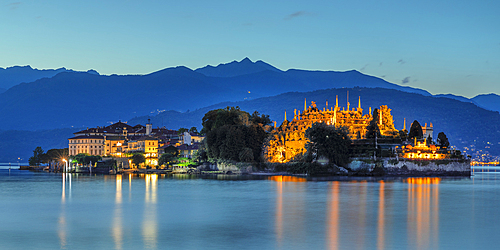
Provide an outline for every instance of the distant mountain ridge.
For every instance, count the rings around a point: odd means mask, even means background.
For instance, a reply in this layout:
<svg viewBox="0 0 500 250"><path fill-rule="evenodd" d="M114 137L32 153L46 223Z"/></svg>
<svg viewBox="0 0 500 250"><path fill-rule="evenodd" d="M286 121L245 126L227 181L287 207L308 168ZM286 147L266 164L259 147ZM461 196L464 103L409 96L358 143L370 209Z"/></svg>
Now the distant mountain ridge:
<svg viewBox="0 0 500 250"><path fill-rule="evenodd" d="M262 61L253 62L246 58L239 62L235 61L214 67L208 66L194 70L181 66L168 68L144 75L100 75L95 71L77 72L63 68L55 70L34 70L29 66L7 68L11 70L23 70L48 73L57 75L15 85L0 95L0 117L5 117L0 125L0 130L18 129L31 130L93 126L119 120L127 120L134 117L155 114L169 110L184 112L224 102L234 102L278 95L289 92L305 92L323 89L364 87L393 89L425 96L432 96L428 91L397 85L373 76L366 75L354 70L342 72L330 71L315 71L292 69L282 71ZM444 97L469 102L467 98L445 95Z"/></svg>
<svg viewBox="0 0 500 250"><path fill-rule="evenodd" d="M216 77L231 77L243 75L248 74L256 73L268 70L278 72L283 72L271 65L259 60L254 63L247 57L239 62L235 61L228 63L224 64L220 64L216 67L209 65L197 69L194 71L203 74L207 76Z"/></svg>
<svg viewBox="0 0 500 250"><path fill-rule="evenodd" d="M472 100L477 103L481 106L487 109L495 111L500 112L500 96L496 94L492 93L488 94L484 94L478 95L471 99Z"/></svg>
<svg viewBox="0 0 500 250"><path fill-rule="evenodd" d="M241 61L193 70L183 66L168 68L145 75L99 75L92 72L77 72L61 69L63 71L49 78L43 78L30 82L21 83L0 94L0 117L9 117L0 124L0 129L17 129L30 130L93 126L111 121L124 120L166 110L173 110L184 112L226 101L236 101L249 100L294 91L301 92L322 89L348 87L383 87L418 93L429 96L427 91L405 87L390 83L378 78L355 71L338 72L332 71L280 70L261 61L253 62L246 58ZM21 67L17 70L23 69L32 72L31 67ZM57 70L41 72L55 74Z"/></svg>
<svg viewBox="0 0 500 250"><path fill-rule="evenodd" d="M35 69L28 65L24 66L16 66L4 68L0 67L0 93L2 92L1 88L6 90L18 84L32 82L42 78L50 78L62 72L75 72L77 71L67 69L63 67L56 69ZM87 73L95 74L99 74L96 70L88 70Z"/></svg>

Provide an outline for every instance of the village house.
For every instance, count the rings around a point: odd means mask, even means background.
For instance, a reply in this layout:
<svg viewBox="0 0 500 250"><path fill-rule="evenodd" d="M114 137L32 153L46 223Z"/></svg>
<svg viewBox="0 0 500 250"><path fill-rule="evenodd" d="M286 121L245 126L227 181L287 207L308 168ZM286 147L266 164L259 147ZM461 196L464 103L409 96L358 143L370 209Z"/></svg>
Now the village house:
<svg viewBox="0 0 500 250"><path fill-rule="evenodd" d="M145 165L153 166L158 165L158 159L161 155L162 151L161 149L172 145L178 148L183 156L190 158L198 148L197 144L204 138L196 133L185 132L179 135L178 131L164 128L153 128L149 120L146 126L140 125L132 126L120 121L111 125L104 127L89 128L74 133L74 137L68 139L69 147L69 155L74 156L81 153L85 153L91 155L107 156L119 158L125 158L136 152L144 153L146 160Z"/></svg>

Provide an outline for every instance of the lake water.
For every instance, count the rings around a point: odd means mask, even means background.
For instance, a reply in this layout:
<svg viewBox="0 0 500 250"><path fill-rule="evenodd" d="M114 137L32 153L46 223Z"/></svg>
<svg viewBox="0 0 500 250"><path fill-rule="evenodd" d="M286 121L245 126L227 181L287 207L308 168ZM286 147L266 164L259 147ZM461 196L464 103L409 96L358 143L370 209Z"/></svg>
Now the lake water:
<svg viewBox="0 0 500 250"><path fill-rule="evenodd" d="M497 249L500 245L500 169L495 167L475 168L475 174L470 178L342 179L326 181L309 181L295 177L254 177L253 181L231 176L220 176L209 179L195 178L185 175L172 176L158 175L119 175L115 176L37 173L25 171L0 169L0 249L292 249Z"/></svg>

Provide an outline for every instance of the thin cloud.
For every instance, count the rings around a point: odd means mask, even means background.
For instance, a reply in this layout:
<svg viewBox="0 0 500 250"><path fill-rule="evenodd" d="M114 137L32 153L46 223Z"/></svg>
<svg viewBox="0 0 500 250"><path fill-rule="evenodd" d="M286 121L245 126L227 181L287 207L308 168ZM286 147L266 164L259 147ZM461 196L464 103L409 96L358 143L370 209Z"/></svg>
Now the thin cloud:
<svg viewBox="0 0 500 250"><path fill-rule="evenodd" d="M410 77L405 77L402 81L403 84L409 83L410 81Z"/></svg>
<svg viewBox="0 0 500 250"><path fill-rule="evenodd" d="M383 62L380 62L379 65L379 67L383 65Z"/></svg>
<svg viewBox="0 0 500 250"><path fill-rule="evenodd" d="M7 4L8 8L9 6L11 10L17 9L22 3L23 2L14 2Z"/></svg>
<svg viewBox="0 0 500 250"><path fill-rule="evenodd" d="M398 63L403 64L405 64L407 62L402 59L401 58L398 62Z"/></svg>
<svg viewBox="0 0 500 250"><path fill-rule="evenodd" d="M244 23L241 25L246 26L251 26L254 24L250 23Z"/></svg>
<svg viewBox="0 0 500 250"><path fill-rule="evenodd" d="M295 12L286 16L284 19L285 20L290 20L297 17L303 16L309 14L305 11L299 11Z"/></svg>
<svg viewBox="0 0 500 250"><path fill-rule="evenodd" d="M367 64L361 68L360 71L364 71L369 64Z"/></svg>

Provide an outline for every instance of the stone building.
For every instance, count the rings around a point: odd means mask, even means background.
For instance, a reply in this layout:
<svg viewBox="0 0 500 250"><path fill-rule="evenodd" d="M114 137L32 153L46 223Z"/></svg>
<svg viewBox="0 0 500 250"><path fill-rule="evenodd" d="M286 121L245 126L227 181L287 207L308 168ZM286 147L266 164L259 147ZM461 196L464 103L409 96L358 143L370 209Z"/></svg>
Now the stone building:
<svg viewBox="0 0 500 250"><path fill-rule="evenodd" d="M366 137L367 127L372 119L371 107L368 114L363 114L363 110L361 107L361 99L359 98L357 107L351 109L349 101L346 108L341 108L338 104L338 95L335 106L329 108L327 101L326 107L321 110L317 108L315 102L311 102L311 106L307 107L307 101L304 102L304 112L294 110L294 115L292 120L288 121L285 113L285 120L278 128L275 121L275 129L265 151L265 154L269 162L287 162L293 159L297 155L306 152L305 146L309 140L305 136L305 131L315 123L320 122L335 126L343 126L348 128L350 139L362 139ZM378 125L382 135L389 136L397 135L397 131L394 127L393 119L389 109L385 104L379 108L379 118Z"/></svg>

